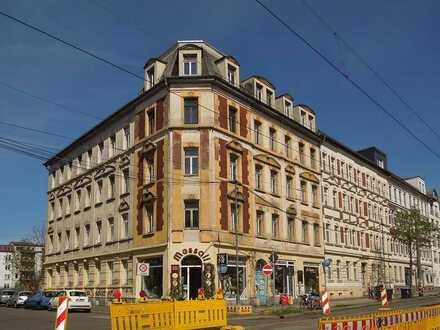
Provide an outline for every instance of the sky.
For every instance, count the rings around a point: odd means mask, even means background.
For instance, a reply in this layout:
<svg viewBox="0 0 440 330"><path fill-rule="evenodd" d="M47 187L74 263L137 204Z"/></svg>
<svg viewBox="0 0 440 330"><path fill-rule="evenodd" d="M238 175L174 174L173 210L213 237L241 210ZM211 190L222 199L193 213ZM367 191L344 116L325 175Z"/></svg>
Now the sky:
<svg viewBox="0 0 440 330"><path fill-rule="evenodd" d="M159 55L178 40L201 39L209 42L220 50L235 57L240 62L241 78L256 74L264 76L275 85L277 94L290 93L296 102L309 105L316 113L319 128L355 150L374 145L387 153L390 170L403 177L419 175L425 178L427 185L440 188L439 166L440 160L410 136L293 35L270 16L253 0L201 1L81 0L43 0L37 1L5 0L0 2L0 10L74 43L140 75L146 60ZM105 117L136 96L142 86L142 82L37 33L0 15L0 120L76 138L96 124L98 120L78 114L69 113L6 87L5 83L60 104L99 117ZM417 112L439 132L440 45L438 41L440 1L342 1L308 0L310 5L397 90ZM379 82L309 10L302 1L261 0L267 5L376 99L435 151L440 153L439 139L431 132ZM41 161L23 155L0 149L0 244L30 236L33 227L44 224L47 212L47 172ZM0 136L36 143L60 149L69 144L69 140L0 125Z"/></svg>

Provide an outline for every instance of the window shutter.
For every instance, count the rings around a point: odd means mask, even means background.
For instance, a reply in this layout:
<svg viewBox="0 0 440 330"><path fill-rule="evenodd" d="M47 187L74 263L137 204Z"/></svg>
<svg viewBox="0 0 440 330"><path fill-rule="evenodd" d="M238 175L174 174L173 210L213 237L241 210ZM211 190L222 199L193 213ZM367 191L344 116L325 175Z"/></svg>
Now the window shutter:
<svg viewBox="0 0 440 330"><path fill-rule="evenodd" d="M369 234L367 234L369 233L365 234L366 248L369 248Z"/></svg>
<svg viewBox="0 0 440 330"><path fill-rule="evenodd" d="M367 217L368 217L368 207L367 202L364 202L364 216Z"/></svg>
<svg viewBox="0 0 440 330"><path fill-rule="evenodd" d="M358 246L361 246L360 233L361 232L357 232L357 240Z"/></svg>
<svg viewBox="0 0 440 330"><path fill-rule="evenodd" d="M342 209L343 202L342 199L342 192L339 192L339 208Z"/></svg>
<svg viewBox="0 0 440 330"><path fill-rule="evenodd" d="M344 229L341 225L340 229L341 243L344 243Z"/></svg>

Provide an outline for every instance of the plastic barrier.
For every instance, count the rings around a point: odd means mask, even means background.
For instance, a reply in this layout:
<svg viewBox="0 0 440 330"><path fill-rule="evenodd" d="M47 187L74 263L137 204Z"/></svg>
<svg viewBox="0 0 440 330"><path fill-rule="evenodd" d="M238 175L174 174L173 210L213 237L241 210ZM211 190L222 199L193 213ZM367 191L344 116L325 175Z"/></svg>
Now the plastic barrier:
<svg viewBox="0 0 440 330"><path fill-rule="evenodd" d="M321 318L318 323L318 330L398 330L440 330L440 305L423 307L407 309L383 311L366 315L347 317Z"/></svg>
<svg viewBox="0 0 440 330"><path fill-rule="evenodd" d="M197 329L215 327L223 327L227 325L226 305L225 300L213 299L211 300L168 301L160 302L130 303L116 304L110 304L110 313L112 330L162 329L160 330L176 329Z"/></svg>

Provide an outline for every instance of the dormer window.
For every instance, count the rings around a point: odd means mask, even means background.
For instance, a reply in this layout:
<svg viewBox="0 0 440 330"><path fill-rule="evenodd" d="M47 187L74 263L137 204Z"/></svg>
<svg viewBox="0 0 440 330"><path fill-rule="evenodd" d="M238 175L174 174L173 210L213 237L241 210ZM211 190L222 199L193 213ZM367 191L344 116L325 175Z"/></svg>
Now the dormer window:
<svg viewBox="0 0 440 330"><path fill-rule="evenodd" d="M286 116L287 116L291 118L292 116L292 104L290 102L286 101L285 102L285 112Z"/></svg>
<svg viewBox="0 0 440 330"><path fill-rule="evenodd" d="M186 75L197 75L197 55L195 54L184 54L183 57L183 74Z"/></svg>
<svg viewBox="0 0 440 330"><path fill-rule="evenodd" d="M236 71L237 71L235 67L229 64L228 64L227 68L227 72L228 82L233 85L237 84L236 83Z"/></svg>
<svg viewBox="0 0 440 330"><path fill-rule="evenodd" d="M154 67L153 67L147 71L147 81L148 85L150 88L154 86L155 82Z"/></svg>
<svg viewBox="0 0 440 330"><path fill-rule="evenodd" d="M262 100L263 86L257 83L256 86L256 92L255 97L260 101Z"/></svg>
<svg viewBox="0 0 440 330"><path fill-rule="evenodd" d="M273 102L273 93L271 91L267 90L266 93L266 97L267 105L272 106Z"/></svg>
<svg viewBox="0 0 440 330"><path fill-rule="evenodd" d="M306 126L306 113L303 111L302 110L300 114L301 124L304 126Z"/></svg>

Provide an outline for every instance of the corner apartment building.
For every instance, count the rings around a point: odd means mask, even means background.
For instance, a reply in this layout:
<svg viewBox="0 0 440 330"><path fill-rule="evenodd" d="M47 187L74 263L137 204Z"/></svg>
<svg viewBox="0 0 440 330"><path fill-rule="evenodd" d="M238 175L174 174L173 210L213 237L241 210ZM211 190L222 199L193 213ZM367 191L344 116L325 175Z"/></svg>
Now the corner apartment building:
<svg viewBox="0 0 440 330"><path fill-rule="evenodd" d="M423 216L427 216L431 199L426 193L424 182L420 182L421 178L403 179L387 170L387 155L374 147L358 151L353 150L328 135L322 133L321 157L322 161L323 216L325 239L325 256L333 262L326 275L327 285L330 296L337 298L362 296L368 294L368 288L381 284L394 288L409 286L409 258L407 247L392 238L389 232L396 210L408 210L413 207L418 208ZM430 249L426 248L422 250L423 286L432 286L432 265ZM412 271L415 272L415 265Z"/></svg>
<svg viewBox="0 0 440 330"><path fill-rule="evenodd" d="M265 303L271 294L270 282L261 272L273 253L277 255L275 285L277 294L286 293L296 295L311 290L318 291L322 283L320 262L324 257L321 215L320 137L317 133L316 115L309 106L297 104L289 94L277 95L275 86L263 77L255 75L241 81L239 61L202 41L180 41L158 57L149 59L145 65L145 85L137 97L46 162L49 173L48 206L48 228L45 267L46 288L84 288L94 297L109 297L115 288L122 290L124 296L134 297L142 288L151 299L178 294L187 299L196 297L198 287L204 287L209 294L221 286L227 299L234 299L238 295L244 301ZM138 275L137 266L141 263L149 264L149 275ZM218 268L217 257L224 261L223 267ZM236 259L236 237L239 247Z"/></svg>

